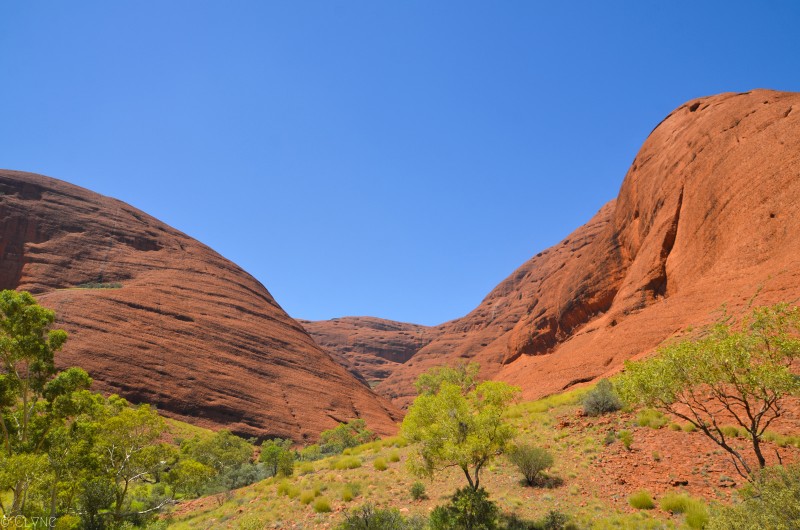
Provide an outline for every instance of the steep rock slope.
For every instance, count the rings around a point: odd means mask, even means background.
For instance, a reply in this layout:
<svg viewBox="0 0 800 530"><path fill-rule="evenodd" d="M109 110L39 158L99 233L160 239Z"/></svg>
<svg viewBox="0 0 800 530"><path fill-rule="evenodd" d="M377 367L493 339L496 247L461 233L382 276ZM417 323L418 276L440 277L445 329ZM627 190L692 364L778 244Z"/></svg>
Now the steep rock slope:
<svg viewBox="0 0 800 530"><path fill-rule="evenodd" d="M81 365L94 377L96 390L118 393L134 401L154 403L167 415L212 427L224 427L245 435L290 437L296 440L314 439L321 430L355 417L363 417L376 432L393 433L398 414L393 406L361 384L319 348L298 323L288 316L260 283L242 269L199 242L124 203L57 180L34 174L4 170L0 172L0 287L34 292L44 306L56 310L58 321L71 335L66 347L57 359L59 366ZM76 288L93 282L120 288Z"/></svg>
<svg viewBox="0 0 800 530"><path fill-rule="evenodd" d="M368 384L373 385L383 380L430 342L438 333L437 328L370 317L345 317L321 321L309 321L301 320L300 322L316 342L333 356L335 360L353 372L363 377Z"/></svg>
<svg viewBox="0 0 800 530"><path fill-rule="evenodd" d="M485 375L521 385L529 398L561 390L618 370L624 360L647 352L688 326L715 320L723 303L734 314L750 303L800 300L800 158L800 94L757 90L741 94L729 93L690 101L672 112L648 137L625 177L618 198L602 208L593 219L556 246L537 254L492 291L476 309L463 318L442 325L441 334L390 375L377 389L400 405L407 405L413 394L412 380L428 367L461 359L481 362Z"/></svg>

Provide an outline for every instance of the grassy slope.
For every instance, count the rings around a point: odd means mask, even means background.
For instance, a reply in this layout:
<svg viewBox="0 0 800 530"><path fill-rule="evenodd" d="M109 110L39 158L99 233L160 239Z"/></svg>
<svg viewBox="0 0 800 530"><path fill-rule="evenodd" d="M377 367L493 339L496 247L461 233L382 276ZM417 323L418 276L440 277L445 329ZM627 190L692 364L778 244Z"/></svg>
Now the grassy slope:
<svg viewBox="0 0 800 530"><path fill-rule="evenodd" d="M684 528L683 517L658 510L638 511L630 507L627 500L632 493L644 489L658 499L667 493L681 491L713 501L729 502L734 494L728 478L735 475L727 459L700 434L669 429L666 425L659 430L637 426L634 415L619 413L595 419L580 417L578 401L582 391L578 390L514 406L507 416L519 429L519 439L546 447L555 455L556 464L549 474L564 480L561 486L549 489L523 487L516 469L501 456L482 474L482 482L503 511L531 519L541 518L551 509L571 514L582 528ZM309 463L298 463L296 476L286 479L269 479L233 492L230 496L207 497L183 503L170 517L170 529L263 528L332 528L342 519L344 511L368 501L383 507L395 507L405 514L427 514L434 506L444 503L456 488L466 485L463 474L453 468L437 474L432 481L422 480L430 498L413 502L408 491L417 479L406 472L405 461L410 448L396 438L374 442L351 450L349 454ZM629 452L618 439L607 445L608 432L631 430L634 441ZM316 513L312 505L301 502L303 496L328 499L332 512ZM334 469L344 458L357 459L361 466L354 469ZM790 447L781 450L785 459L797 460L797 449ZM389 468L380 472L373 465L378 457L386 460ZM358 494L351 500L344 500L346 488Z"/></svg>

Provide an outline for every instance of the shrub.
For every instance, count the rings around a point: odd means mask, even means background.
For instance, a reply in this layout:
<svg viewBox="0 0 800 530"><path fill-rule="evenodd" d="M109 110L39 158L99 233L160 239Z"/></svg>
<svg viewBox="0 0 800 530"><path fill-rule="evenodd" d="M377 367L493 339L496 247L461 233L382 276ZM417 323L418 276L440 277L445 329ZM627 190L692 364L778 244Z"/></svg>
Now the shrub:
<svg viewBox="0 0 800 530"><path fill-rule="evenodd" d="M341 497L344 502L350 502L354 498L360 495L361 489L360 485L356 483L348 483L343 486L342 490Z"/></svg>
<svg viewBox="0 0 800 530"><path fill-rule="evenodd" d="M321 459L323 456L319 445L315 444L312 444L300 450L299 455L301 460L306 461L313 461Z"/></svg>
<svg viewBox="0 0 800 530"><path fill-rule="evenodd" d="M582 401L584 413L589 416L597 416L608 413L619 411L622 407L622 403L614 390L613 385L608 379L603 379L591 390L585 394Z"/></svg>
<svg viewBox="0 0 800 530"><path fill-rule="evenodd" d="M669 429L673 431L681 431L682 429L680 424L673 422L669 424Z"/></svg>
<svg viewBox="0 0 800 530"><path fill-rule="evenodd" d="M725 436L733 438L737 438L744 437L746 433L735 426L729 425L727 426L722 426L720 429Z"/></svg>
<svg viewBox="0 0 800 530"><path fill-rule="evenodd" d="M795 464L791 466L776 466L766 468L756 475L753 482L740 490L741 502L732 506L719 508L711 517L706 528L713 530L719 530L735 528L745 530L776 529L789 529L800 528L800 465Z"/></svg>
<svg viewBox="0 0 800 530"><path fill-rule="evenodd" d="M709 515L707 507L701 501L693 500L686 509L685 514L685 522L690 528L699 530L705 528L709 521Z"/></svg>
<svg viewBox="0 0 800 530"><path fill-rule="evenodd" d="M659 429L668 423L668 418L662 413L653 409L643 409L637 414L636 424L642 427L649 427L655 429Z"/></svg>
<svg viewBox="0 0 800 530"><path fill-rule="evenodd" d="M378 458L374 460L373 465L376 470L381 471L385 471L388 467L388 466L385 459L383 458Z"/></svg>
<svg viewBox="0 0 800 530"><path fill-rule="evenodd" d="M554 465L554 458L548 451L542 448L526 444L520 444L512 447L508 455L509 460L517 467L524 477L526 482L529 486L533 486L539 483L542 473Z"/></svg>
<svg viewBox="0 0 800 530"><path fill-rule="evenodd" d="M635 493L629 497L629 503L633 508L640 509L644 509L649 510L655 508L655 504L650 494L646 491L640 491Z"/></svg>
<svg viewBox="0 0 800 530"><path fill-rule="evenodd" d="M539 525L542 530L561 530L566 529L570 518L564 513L554 510L550 510L544 517Z"/></svg>
<svg viewBox="0 0 800 530"><path fill-rule="evenodd" d="M298 471L300 475L304 475L315 472L315 468L313 464L309 462L304 462L300 464L299 469Z"/></svg>
<svg viewBox="0 0 800 530"><path fill-rule="evenodd" d="M466 528L476 530L493 530L497 528L497 519L499 511L496 505L488 499L488 493L482 487L477 490L466 487L456 491L448 505L436 507L431 513L429 524L432 530L460 530Z"/></svg>
<svg viewBox="0 0 800 530"><path fill-rule="evenodd" d="M314 501L313 508L315 512L320 513L324 513L331 512L331 508L330 503L328 499L324 497L319 497Z"/></svg>
<svg viewBox="0 0 800 530"><path fill-rule="evenodd" d="M623 444L626 450L630 451L633 441L633 437L631 432L627 430L623 430L618 433L618 437Z"/></svg>
<svg viewBox="0 0 800 530"><path fill-rule="evenodd" d="M683 426L683 431L686 432L695 432L697 429L695 425L691 423L688 423Z"/></svg>
<svg viewBox="0 0 800 530"><path fill-rule="evenodd" d="M290 481L284 480L278 484L277 489L277 494L280 495L288 495L291 486L289 482Z"/></svg>
<svg viewBox="0 0 800 530"><path fill-rule="evenodd" d="M425 485L418 481L413 483L410 490L411 498L414 500L419 500L427 498Z"/></svg>
<svg viewBox="0 0 800 530"><path fill-rule="evenodd" d="M371 504L367 504L356 509L347 512L344 521L336 527L339 530L421 530L425 527L424 521L417 518L405 519L397 509L380 509L376 508Z"/></svg>
<svg viewBox="0 0 800 530"><path fill-rule="evenodd" d="M659 505L662 510L674 513L684 513L689 505L691 499L688 495L676 493L666 493L660 500Z"/></svg>
<svg viewBox="0 0 800 530"><path fill-rule="evenodd" d="M56 521L54 526L54 530L78 530L82 529L80 517L71 514L67 514L60 517Z"/></svg>
<svg viewBox="0 0 800 530"><path fill-rule="evenodd" d="M331 463L331 469L337 470L354 469L358 468L362 466L362 462L360 458L353 456L346 456L341 458L333 460Z"/></svg>
<svg viewBox="0 0 800 530"><path fill-rule="evenodd" d="M398 452L396 451L392 451L389 456L389 462L399 462L400 460L400 456Z"/></svg>
<svg viewBox="0 0 800 530"><path fill-rule="evenodd" d="M317 492L313 490L305 490L300 493L299 499L302 504L307 505L311 503L317 496Z"/></svg>

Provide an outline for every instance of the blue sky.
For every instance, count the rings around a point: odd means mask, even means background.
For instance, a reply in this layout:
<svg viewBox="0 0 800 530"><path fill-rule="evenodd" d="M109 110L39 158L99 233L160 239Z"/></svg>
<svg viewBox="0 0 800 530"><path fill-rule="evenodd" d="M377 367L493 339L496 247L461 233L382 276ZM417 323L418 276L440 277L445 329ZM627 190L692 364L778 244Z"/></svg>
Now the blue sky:
<svg viewBox="0 0 800 530"><path fill-rule="evenodd" d="M537 252L561 240L616 195L627 168L649 132L669 112L690 98L722 92L766 88L800 91L800 8L798 2L706 2L360 1L211 2L193 1L3 2L0 6L0 167L43 173L124 200L211 246L258 278L293 317L315 319L349 315L372 315L433 325L466 314L501 280Z"/></svg>

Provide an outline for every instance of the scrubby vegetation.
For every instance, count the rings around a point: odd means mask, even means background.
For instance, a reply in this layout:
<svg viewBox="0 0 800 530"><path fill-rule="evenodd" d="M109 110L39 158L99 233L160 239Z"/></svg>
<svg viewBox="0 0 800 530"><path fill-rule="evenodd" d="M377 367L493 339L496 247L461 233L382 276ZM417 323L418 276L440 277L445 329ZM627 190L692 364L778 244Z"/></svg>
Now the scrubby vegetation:
<svg viewBox="0 0 800 530"><path fill-rule="evenodd" d="M319 444L295 448L291 440L265 439L260 448L226 430L214 433L162 418L148 405L133 406L117 396L105 398L88 390L92 379L78 367L57 373L50 359L64 343L67 335L51 330L52 315L21 293L0 293L4 321L0 327L0 348L5 359L35 382L26 388L7 370L0 374L1 439L0 464L0 508L7 516L16 513L27 517L55 515L58 528L238 528L291 527L297 520L307 527L414 529L433 528L561 529L574 528L797 528L800 474L795 466L777 467L758 472L731 507L731 488L706 501L681 491L636 491L652 484L615 486L613 496L593 489L594 482L586 478L602 460L636 461L645 466L669 466L675 457L667 446L653 445L653 437L701 438L698 427L658 406L586 417L588 396L616 392L611 381L529 402L514 403L519 391L502 383L478 381L476 365L435 369L417 381L421 392L403 424L403 436L378 440L361 419L338 425L322 434ZM762 430L760 440L772 450L792 451L798 436ZM719 424L719 432L739 448L753 444L749 430L731 422ZM32 321L24 341L10 341L14 318ZM693 470L692 482L704 479L709 467ZM703 458L716 463L725 452L707 452ZM719 475L720 487L729 487L734 480ZM23 351L22 344L36 344L35 351ZM417 475L432 480L428 486L416 480ZM686 485L678 475L672 486Z"/></svg>

